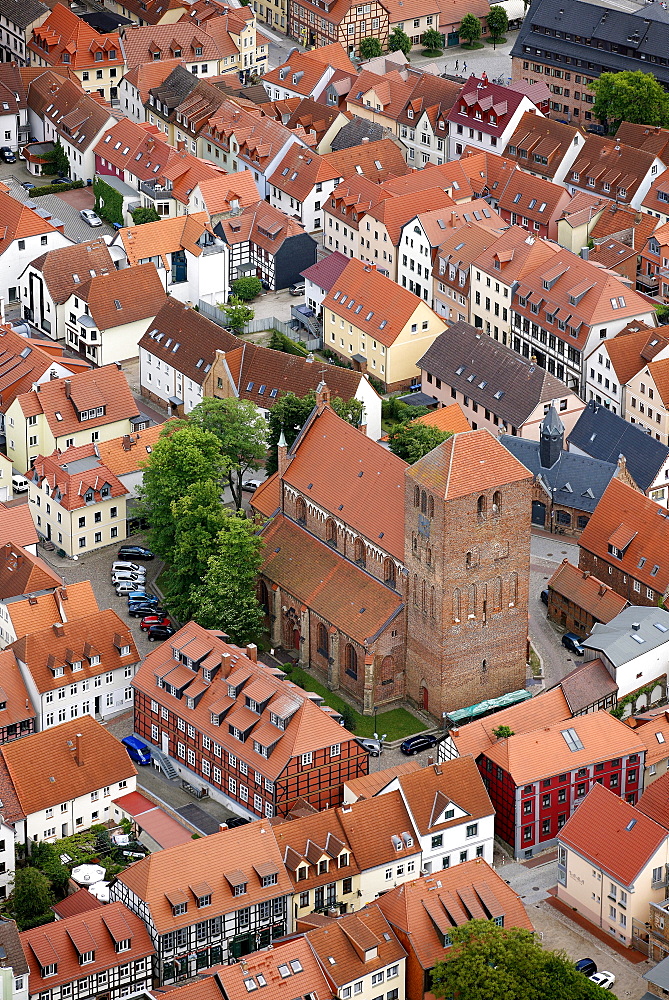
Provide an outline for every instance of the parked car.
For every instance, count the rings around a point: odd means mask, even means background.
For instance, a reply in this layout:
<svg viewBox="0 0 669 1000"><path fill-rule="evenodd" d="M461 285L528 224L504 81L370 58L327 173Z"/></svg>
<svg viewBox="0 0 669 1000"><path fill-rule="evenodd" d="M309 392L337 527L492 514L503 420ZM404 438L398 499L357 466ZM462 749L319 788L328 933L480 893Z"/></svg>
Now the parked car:
<svg viewBox="0 0 669 1000"><path fill-rule="evenodd" d="M154 560L154 554L147 548L141 546L131 545L124 545L119 548L117 555L119 560L123 560L127 559L134 560Z"/></svg>
<svg viewBox="0 0 669 1000"><path fill-rule="evenodd" d="M152 759L149 747L142 741L133 735L122 739L121 742L125 747L130 757L133 761L142 765L146 765L150 764Z"/></svg>
<svg viewBox="0 0 669 1000"><path fill-rule="evenodd" d="M139 581L133 580L122 580L114 584L117 596L124 597L128 597L133 594L138 594L137 588L139 584Z"/></svg>
<svg viewBox="0 0 669 1000"><path fill-rule="evenodd" d="M132 603L136 603L140 601L150 601L153 603L158 603L158 598L153 594L149 593L142 589L137 588L136 584L132 584L135 588L128 593L128 606ZM122 584L118 585L122 587Z"/></svg>
<svg viewBox="0 0 669 1000"><path fill-rule="evenodd" d="M604 989L608 990L612 989L616 978L613 973L606 971L602 971L589 976L589 979Z"/></svg>
<svg viewBox="0 0 669 1000"><path fill-rule="evenodd" d="M584 656L584 649L581 643L580 637L575 634L567 631L562 637L561 643L564 647L578 656Z"/></svg>
<svg viewBox="0 0 669 1000"><path fill-rule="evenodd" d="M256 479L252 479L247 481L243 483L243 490L250 492L254 492L261 486L261 481Z"/></svg>
<svg viewBox="0 0 669 1000"><path fill-rule="evenodd" d="M289 287L289 294L296 297L301 296L305 294L305 282L300 282L293 284Z"/></svg>
<svg viewBox="0 0 669 1000"><path fill-rule="evenodd" d="M163 641L174 635L176 630L171 626L153 625L148 628L147 637L149 641Z"/></svg>
<svg viewBox="0 0 669 1000"><path fill-rule="evenodd" d="M250 819L238 816L234 816L225 821L228 829L236 828L247 824L251 822Z"/></svg>
<svg viewBox="0 0 669 1000"><path fill-rule="evenodd" d="M0 154L2 158L5 163L16 163L16 156L9 146L4 146L0 148Z"/></svg>
<svg viewBox="0 0 669 1000"><path fill-rule="evenodd" d="M145 568L136 563L128 561L116 561L112 563L111 569L112 573L123 570L139 572L146 572Z"/></svg>
<svg viewBox="0 0 669 1000"><path fill-rule="evenodd" d="M25 190L29 191L30 190L36 186L33 182L27 181L22 183L21 187L22 186Z"/></svg>
<svg viewBox="0 0 669 1000"><path fill-rule="evenodd" d="M156 614L150 614L143 618L140 623L140 627L142 631L148 631L153 626L171 626L171 619L165 614L160 615Z"/></svg>
<svg viewBox="0 0 669 1000"><path fill-rule="evenodd" d="M120 570L112 573L111 578L113 584L123 581L133 581L143 585L145 582L146 576L145 572L139 573L127 570Z"/></svg>
<svg viewBox="0 0 669 1000"><path fill-rule="evenodd" d="M91 227L102 226L102 221L94 211L90 209L82 209L79 213L81 218Z"/></svg>
<svg viewBox="0 0 669 1000"><path fill-rule="evenodd" d="M583 958L575 963L575 969L589 977L597 972L597 967L595 962L589 958Z"/></svg>
<svg viewBox="0 0 669 1000"><path fill-rule="evenodd" d="M426 734L418 734L407 739L401 744L400 749L404 755L414 755L425 750L433 748L437 745L438 739L434 735Z"/></svg>
<svg viewBox="0 0 669 1000"><path fill-rule="evenodd" d="M547 589L543 589L540 594L540 598L543 604L547 606L548 606L549 600L549 593Z"/></svg>
<svg viewBox="0 0 669 1000"><path fill-rule="evenodd" d="M59 177L51 180L50 184L54 185L69 184L73 183L72 179L68 177Z"/></svg>
<svg viewBox="0 0 669 1000"><path fill-rule="evenodd" d="M159 615L166 614L165 610L152 602L141 602L129 606L128 611L129 616L136 618L143 618L148 615L157 614Z"/></svg>
<svg viewBox="0 0 669 1000"><path fill-rule="evenodd" d="M383 745L381 740L376 738L356 738L356 742L364 749L369 752L370 756L375 757L380 756L383 751Z"/></svg>
<svg viewBox="0 0 669 1000"><path fill-rule="evenodd" d="M12 483L13 491L17 493L23 493L27 492L29 488L29 483L25 476L19 475L12 475Z"/></svg>

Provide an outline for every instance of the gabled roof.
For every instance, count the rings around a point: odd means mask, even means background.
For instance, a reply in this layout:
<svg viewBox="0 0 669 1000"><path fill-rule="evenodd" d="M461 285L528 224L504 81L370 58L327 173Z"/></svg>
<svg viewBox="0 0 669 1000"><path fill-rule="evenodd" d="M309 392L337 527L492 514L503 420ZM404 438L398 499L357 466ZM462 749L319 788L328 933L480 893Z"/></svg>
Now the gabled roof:
<svg viewBox="0 0 669 1000"><path fill-rule="evenodd" d="M60 357L58 348L52 353L51 344L46 341L29 340L16 333L8 326L0 325L0 410L5 412L16 396L31 389L32 385L40 381L55 363L67 368L67 359Z"/></svg>
<svg viewBox="0 0 669 1000"><path fill-rule="evenodd" d="M637 804L637 810L662 827L669 830L669 771L654 780L648 786L643 793ZM653 727L652 721L648 726Z"/></svg>
<svg viewBox="0 0 669 1000"><path fill-rule="evenodd" d="M479 79L473 73L463 86L447 116L448 120L453 124L470 124L474 116L474 110L479 110L481 117L476 117L476 129L494 137L501 137L508 126L514 114L526 98L524 94L511 88L495 84L486 79ZM466 108L466 113L462 113L462 108Z"/></svg>
<svg viewBox="0 0 669 1000"><path fill-rule="evenodd" d="M441 231L442 227L436 220L441 217L445 238L448 226L455 225L464 218L461 207L456 210L453 200L446 190L440 187L434 187L428 189L378 200L367 212L369 217L385 225L390 241L396 248L400 241L403 227L416 216L433 211L440 212L439 217L435 216L434 227ZM486 211L492 216L491 211L486 204ZM469 203L465 208L469 210Z"/></svg>
<svg viewBox="0 0 669 1000"><path fill-rule="evenodd" d="M49 8L39 0L0 0L0 16L8 18L12 23L25 29L48 11Z"/></svg>
<svg viewBox="0 0 669 1000"><path fill-rule="evenodd" d="M258 203L260 196L251 171L244 170L238 172L200 180L197 185L210 220L212 216L222 213L226 214L232 211L234 201L242 208Z"/></svg>
<svg viewBox="0 0 669 1000"><path fill-rule="evenodd" d="M183 61L179 59L167 59L154 62L149 62L138 65L124 74L123 80L137 89L142 103L148 102L150 93L153 89L162 85L176 67L183 66Z"/></svg>
<svg viewBox="0 0 669 1000"><path fill-rule="evenodd" d="M647 768L666 760L669 756L669 717L666 709L663 714L659 714L649 720L634 719L634 731L645 744L646 752L644 764Z"/></svg>
<svg viewBox="0 0 669 1000"><path fill-rule="evenodd" d="M22 110L27 110L27 93L17 64L13 62L0 63L0 104L3 114L10 113L18 114ZM3 16L4 3L0 3L0 17ZM13 11L11 20L16 24L13 15ZM17 7L21 6L17 2Z"/></svg>
<svg viewBox="0 0 669 1000"><path fill-rule="evenodd" d="M134 24L127 26L124 30L121 42L127 70L142 64L154 61L154 54L159 53L159 62L164 59L179 58L178 52L184 60L199 62L204 61L218 61L223 55L220 44L214 40L210 31L210 25L202 26L185 22L178 22L144 26ZM195 52L196 47L202 49L202 53L197 56ZM231 54L226 51L225 55Z"/></svg>
<svg viewBox="0 0 669 1000"><path fill-rule="evenodd" d="M129 491L105 465L100 459L96 444L92 443L66 449L63 453L57 451L49 456L38 455L28 473L28 478L43 490L45 479L49 487L49 493L62 508L70 511L80 509L92 503L98 503L106 497L115 498L127 495Z"/></svg>
<svg viewBox="0 0 669 1000"><path fill-rule="evenodd" d="M301 272L301 276L310 281L317 286L325 291L329 291L337 280L348 263L348 259L345 255L338 251L334 251Z"/></svg>
<svg viewBox="0 0 669 1000"><path fill-rule="evenodd" d="M52 298L56 304L63 304L70 295L91 277L107 274L121 275L116 271L107 245L103 238L98 238L49 251L31 262L31 266L42 273L46 285Z"/></svg>
<svg viewBox="0 0 669 1000"><path fill-rule="evenodd" d="M41 557L36 556L21 546L13 542L6 542L0 549L0 600L4 601L22 595L44 590L52 590L61 585L62 580Z"/></svg>
<svg viewBox="0 0 669 1000"><path fill-rule="evenodd" d="M651 126L623 121L619 126L615 136L619 142L632 147L653 153L662 159L669 156L669 129L656 126Z"/></svg>
<svg viewBox="0 0 669 1000"><path fill-rule="evenodd" d="M498 195L500 209L513 213L545 226L549 226L563 207L569 203L571 197L564 188L543 177L533 176L521 170L514 172Z"/></svg>
<svg viewBox="0 0 669 1000"><path fill-rule="evenodd" d="M547 240L538 239L517 226L512 226L499 236L498 240L483 250L476 265L500 281L509 286L536 268L544 270L551 265L560 251L557 245ZM498 262L499 268L494 266Z"/></svg>
<svg viewBox="0 0 669 1000"><path fill-rule="evenodd" d="M604 461L616 462L621 454L626 460L628 471L642 491L648 490L669 457L669 447L595 401L591 400L584 409L568 437L568 444L591 456Z"/></svg>
<svg viewBox="0 0 669 1000"><path fill-rule="evenodd" d="M480 720L474 721L451 731L451 736L460 755L471 754L476 759L481 752L486 752L496 741L493 730L502 725L508 726L516 733L531 731L552 723L569 719L572 714L562 689L558 686L546 692Z"/></svg>
<svg viewBox="0 0 669 1000"><path fill-rule="evenodd" d="M261 201L256 204L247 206L240 214L222 219L214 227L214 233L231 246L240 243L252 242L273 257L282 249L285 242L293 237L305 235L309 239L313 239L305 231L303 225L297 220L284 214L280 209Z"/></svg>
<svg viewBox="0 0 669 1000"><path fill-rule="evenodd" d="M594 866L603 870L609 877L632 889L636 879L653 858L669 834L667 830L622 798L602 785L595 783L587 795L558 834L559 842L577 853Z"/></svg>
<svg viewBox="0 0 669 1000"><path fill-rule="evenodd" d="M224 997L244 997L249 990L248 982L253 981L256 990L259 985L270 1000L292 1000L298 989L304 991L302 995L313 994L324 1000L331 992L326 977L306 939L302 937L296 937L284 944L274 943L271 949L263 949L245 956L245 961L219 967L215 980L218 985L214 996L201 994L201 987L213 981L208 979L188 984L185 988L190 991L195 986L200 987L196 995L186 995L185 1000L220 1000Z"/></svg>
<svg viewBox="0 0 669 1000"><path fill-rule="evenodd" d="M628 202L632 199L640 184L649 173L656 158L656 153L626 145L617 139L588 134L582 147L565 177L565 183L574 184L600 194L617 196ZM621 196L622 189L627 193Z"/></svg>
<svg viewBox="0 0 669 1000"><path fill-rule="evenodd" d="M415 419L416 423L435 428L451 434L468 431L471 427L459 404L455 402L431 411ZM380 440L388 440L388 434Z"/></svg>
<svg viewBox="0 0 669 1000"><path fill-rule="evenodd" d="M475 858L435 874L419 878L394 888L380 896L377 902L392 928L406 936L409 948L425 971L431 970L438 961L444 959L444 938L451 928L462 925L475 918L491 920L502 916L504 927L517 927L534 930L520 898L486 861Z"/></svg>
<svg viewBox="0 0 669 1000"><path fill-rule="evenodd" d="M619 595L606 584L592 575L589 571L582 571L565 558L547 582L546 586L574 603L600 622L607 623L624 609L629 603L626 599Z"/></svg>
<svg viewBox="0 0 669 1000"><path fill-rule="evenodd" d="M22 810L26 816L62 802L135 776L137 772L124 747L108 730L88 714L79 718L2 746L0 752Z"/></svg>
<svg viewBox="0 0 669 1000"><path fill-rule="evenodd" d="M120 229L114 241L120 241L127 255L129 264L136 265L154 256L161 256L165 267L169 266L168 255L180 249L184 249L195 256L200 256L203 248L198 242L204 234L212 232L205 212L196 212L186 215L180 215L170 219L164 219L139 226L133 226Z"/></svg>
<svg viewBox="0 0 669 1000"><path fill-rule="evenodd" d="M67 379L56 379L40 384L33 390L18 397L18 402L25 417L43 413L53 435L57 440L82 427L78 414L94 405L104 407L103 415L92 417L86 421L86 428L94 429L109 423L130 419L138 414L137 406L132 396L125 374L114 364L73 375Z"/></svg>
<svg viewBox="0 0 669 1000"><path fill-rule="evenodd" d="M615 337L601 346L609 356L619 384L623 386L661 352L669 348L669 327L650 328L640 320L629 324Z"/></svg>
<svg viewBox="0 0 669 1000"><path fill-rule="evenodd" d="M317 956L320 964L337 988L385 967L391 963L405 959L406 953L380 910L378 903L373 903L358 912L346 914L337 919L309 931L306 936L311 947Z"/></svg>
<svg viewBox="0 0 669 1000"><path fill-rule="evenodd" d="M577 128L566 123L538 115L528 110L523 113L513 134L509 139L503 155L514 160L523 169L550 178L554 177L576 137L583 134ZM548 163L541 163L544 158Z"/></svg>
<svg viewBox="0 0 669 1000"><path fill-rule="evenodd" d="M376 545L403 561L404 557L404 482L406 463L339 417L328 406L314 411L289 451L290 462L282 478L289 485L321 507L342 518L356 531ZM384 523L381 533L375 505L379 496L384 498ZM337 468L336 480L330 475L334 462ZM399 596L384 588L398 601Z"/></svg>
<svg viewBox="0 0 669 1000"><path fill-rule="evenodd" d="M137 471L142 471L155 444L165 428L169 427L170 421L168 420L139 431L97 443L97 448L101 463L117 477L121 477Z"/></svg>
<svg viewBox="0 0 669 1000"><path fill-rule="evenodd" d="M464 821L462 815L451 819L443 819L444 807L451 803L466 814L467 820L471 821L494 815L495 811L472 756L462 756L398 776L398 783L411 815L421 835L426 836L456 826ZM383 801L385 794L380 794L375 801Z"/></svg>
<svg viewBox="0 0 669 1000"><path fill-rule="evenodd" d="M89 580L56 588L46 593L27 594L20 598L7 602L6 607L15 633L18 639L31 633L42 631L55 623L87 616L99 612L99 608Z"/></svg>
<svg viewBox="0 0 669 1000"><path fill-rule="evenodd" d="M367 799L362 798L352 804L340 807L337 811L339 819L353 850L358 865L361 871L392 862L394 858L400 859L419 854L421 847L414 824L399 791L392 791L385 795ZM374 837L368 836L371 828L375 831Z"/></svg>
<svg viewBox="0 0 669 1000"><path fill-rule="evenodd" d="M0 189L0 256L17 240L45 234L62 233L62 224L56 227L36 209L30 207L15 199Z"/></svg>
<svg viewBox="0 0 669 1000"><path fill-rule="evenodd" d="M483 335L474 327L463 321L458 321L447 328L433 343L417 364L419 368L460 391L516 428L521 427L539 405L574 395L563 383L544 369L532 364L513 350L490 337Z"/></svg>
<svg viewBox="0 0 669 1000"><path fill-rule="evenodd" d="M153 263L147 263L119 270L113 269L113 273L96 275L71 293L75 295L88 304L88 313L100 331L110 331L115 328L154 318L167 298L163 284Z"/></svg>
<svg viewBox="0 0 669 1000"><path fill-rule="evenodd" d="M0 502L0 547L10 543L26 547L30 545L37 545L38 537L28 504L22 504L14 506L9 506L4 503Z"/></svg>
<svg viewBox="0 0 669 1000"><path fill-rule="evenodd" d="M559 685L565 697L572 714L576 715L618 693L618 686L601 659L598 657L581 663L564 677Z"/></svg>
<svg viewBox="0 0 669 1000"><path fill-rule="evenodd" d="M15 725L17 735L24 735L20 728L20 723L29 720L36 720L36 715L26 685L11 648L0 651L0 707L0 727Z"/></svg>
<svg viewBox="0 0 669 1000"><path fill-rule="evenodd" d="M654 649L665 647L669 641L669 613L661 608L630 606L621 611L607 623L596 622L590 634L583 642L586 648L598 650L617 668Z"/></svg>
<svg viewBox="0 0 669 1000"><path fill-rule="evenodd" d="M379 771L374 771L367 775L345 781L344 798L345 802L354 802L360 799L370 799L378 795L385 787L393 782L399 775L412 772L419 769L422 765L418 760L412 757L402 763L385 768Z"/></svg>
<svg viewBox="0 0 669 1000"><path fill-rule="evenodd" d="M331 147L334 152L358 146L364 141L377 141L384 137L385 129L381 124L354 115L351 120L340 129L332 140Z"/></svg>
<svg viewBox="0 0 669 1000"><path fill-rule="evenodd" d="M622 722L604 710L575 717L567 722L562 721L550 724L539 730L521 733L499 740L485 751L486 757L506 771L518 787L566 771L571 771L590 764L643 751L644 747L637 735ZM564 735L564 731L573 731L582 745L582 749L572 749Z"/></svg>
<svg viewBox="0 0 669 1000"><path fill-rule="evenodd" d="M53 71L44 71L30 83L28 93L28 108L41 118L48 119L59 134L79 150L87 150L96 139L99 133L116 114L108 105L96 99L82 90L79 81L66 78Z"/></svg>
<svg viewBox="0 0 669 1000"><path fill-rule="evenodd" d="M217 350L228 352L241 346L239 339L198 312L171 296L166 299L139 342L138 346L180 372L188 378L201 385L211 367Z"/></svg>
<svg viewBox="0 0 669 1000"><path fill-rule="evenodd" d="M561 450L557 460L549 469L542 464L540 442L506 434L499 439L506 449L529 469L537 481L541 482L549 495L553 497L554 502L563 504L568 507L590 514L595 510L612 478L617 474L617 465L572 452Z"/></svg>
<svg viewBox="0 0 669 1000"><path fill-rule="evenodd" d="M40 26L34 28L27 47L31 51L33 58L38 57L48 63L58 64L64 62L63 55L68 56L67 63L77 70L88 69L96 67L95 52L104 52L104 66L123 66L118 33L101 34L61 3L56 3L48 16Z"/></svg>

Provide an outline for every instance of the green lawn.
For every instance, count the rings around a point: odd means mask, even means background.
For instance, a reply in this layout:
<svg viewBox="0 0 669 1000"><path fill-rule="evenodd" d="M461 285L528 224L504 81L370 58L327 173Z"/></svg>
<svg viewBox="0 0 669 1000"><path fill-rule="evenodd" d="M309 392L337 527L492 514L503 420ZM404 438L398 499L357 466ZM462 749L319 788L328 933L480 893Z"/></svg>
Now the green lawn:
<svg viewBox="0 0 669 1000"><path fill-rule="evenodd" d="M328 705L341 713L346 707L355 717L355 735L370 737L374 734L374 716L364 716L353 710L347 702L321 684L301 668L295 667L290 670L289 674L292 681L306 690L318 693ZM424 730L428 727L404 708L396 708L378 713L377 722L379 735L385 734L389 741L399 740Z"/></svg>

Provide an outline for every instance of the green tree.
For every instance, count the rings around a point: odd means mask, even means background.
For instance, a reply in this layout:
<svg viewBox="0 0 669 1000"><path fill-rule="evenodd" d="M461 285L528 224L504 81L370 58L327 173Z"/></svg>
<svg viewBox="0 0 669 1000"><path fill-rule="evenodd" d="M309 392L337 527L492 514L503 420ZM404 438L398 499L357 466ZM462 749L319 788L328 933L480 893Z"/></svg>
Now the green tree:
<svg viewBox="0 0 669 1000"><path fill-rule="evenodd" d="M252 301L262 290L262 283L259 278L251 276L237 278L232 284L232 293L235 297L244 302Z"/></svg>
<svg viewBox="0 0 669 1000"><path fill-rule="evenodd" d="M659 325L666 325L669 321L669 304L661 304L655 307L655 311Z"/></svg>
<svg viewBox="0 0 669 1000"><path fill-rule="evenodd" d="M133 223L137 226L156 221L160 221L160 217L154 207L138 207L132 214Z"/></svg>
<svg viewBox="0 0 669 1000"><path fill-rule="evenodd" d="M55 900L48 877L35 867L27 867L15 871L13 897L13 913L19 925L29 924L48 912Z"/></svg>
<svg viewBox="0 0 669 1000"><path fill-rule="evenodd" d="M256 597L256 578L261 563L263 540L257 533L255 524L240 512L225 511L225 525L217 537L216 552L208 558L206 570L200 582L192 588L191 597L195 610L193 616L198 623L207 628L224 630L235 644L244 645L249 642L257 642L263 630L264 613Z"/></svg>
<svg viewBox="0 0 669 1000"><path fill-rule="evenodd" d="M240 299L232 294L227 305L221 304L217 305L226 313L229 328L238 335L243 332L245 325L253 319L255 314L253 309L248 306Z"/></svg>
<svg viewBox="0 0 669 1000"><path fill-rule="evenodd" d="M420 423L415 420L393 426L388 437L390 450L409 464L413 464L452 435L448 432L441 431L437 428Z"/></svg>
<svg viewBox="0 0 669 1000"><path fill-rule="evenodd" d="M653 126L664 126L669 124L669 95L652 74L641 70L635 71L626 70L618 73L604 73L588 85L596 97L592 113L602 122L608 122L611 131L615 131L623 120Z"/></svg>
<svg viewBox="0 0 669 1000"><path fill-rule="evenodd" d="M292 445L315 405L316 397L313 391L300 398L293 393L286 393L278 399L270 413L269 428L268 455L266 465L268 476L277 471L277 447L282 431L288 447ZM334 411L343 419L355 426L361 425L363 414L363 404L355 398L345 401L337 396L329 402Z"/></svg>
<svg viewBox="0 0 669 1000"><path fill-rule="evenodd" d="M54 145L53 150L48 155L49 160L54 172L59 176L68 177L70 169L70 162L59 137Z"/></svg>
<svg viewBox="0 0 669 1000"><path fill-rule="evenodd" d="M403 30L396 26L393 30L388 41L389 52L402 51L408 60L412 47L412 43L410 38Z"/></svg>
<svg viewBox="0 0 669 1000"><path fill-rule="evenodd" d="M434 52L441 52L443 48L443 39L441 33L435 29L428 29L423 34L421 38L421 43L426 50Z"/></svg>
<svg viewBox="0 0 669 1000"><path fill-rule="evenodd" d="M495 45L508 29L509 21L506 10L502 6L496 5L492 5L487 17L487 23L488 29Z"/></svg>
<svg viewBox="0 0 669 1000"><path fill-rule="evenodd" d="M170 565L174 556L175 538L173 504L185 496L191 486L195 484L214 482L220 487L227 466L221 452L219 439L212 433L194 424L168 425L156 442L145 465L142 485L139 491L139 504L141 513L149 523L149 545Z"/></svg>
<svg viewBox="0 0 669 1000"><path fill-rule="evenodd" d="M345 704L340 713L343 721L343 726L349 733L354 733L357 725L356 714L352 707L347 704Z"/></svg>
<svg viewBox="0 0 669 1000"><path fill-rule="evenodd" d="M30 864L46 875L54 892L61 897L65 895L69 880L69 871L61 862L57 852L53 846L46 842L39 842L32 845L30 856Z"/></svg>
<svg viewBox="0 0 669 1000"><path fill-rule="evenodd" d="M572 962L562 953L545 951L530 930L522 928L501 928L491 921L473 920L449 930L450 945L446 950L444 960L436 963L432 971L432 991L437 998L452 998L456 1000L555 1000L562 997L572 1000L597 1000L601 995L601 988L576 970Z"/></svg>
<svg viewBox="0 0 669 1000"><path fill-rule="evenodd" d="M361 59L366 60L378 57L382 55L382 48L380 40L374 37L366 37L361 40L359 47L359 55Z"/></svg>
<svg viewBox="0 0 669 1000"><path fill-rule="evenodd" d="M216 435L220 443L221 452L226 462L228 482L236 509L241 509L243 499L242 478L248 472L260 468L266 456L267 448L267 422L252 402L233 397L224 399L208 398L201 401L190 413L188 421Z"/></svg>
<svg viewBox="0 0 669 1000"><path fill-rule="evenodd" d="M462 20L459 29L459 36L471 45L479 40L482 30L481 22L473 13L467 13Z"/></svg>
<svg viewBox="0 0 669 1000"><path fill-rule="evenodd" d="M497 739L509 738L514 735L514 731L509 727L505 725L501 725L492 730L493 736Z"/></svg>

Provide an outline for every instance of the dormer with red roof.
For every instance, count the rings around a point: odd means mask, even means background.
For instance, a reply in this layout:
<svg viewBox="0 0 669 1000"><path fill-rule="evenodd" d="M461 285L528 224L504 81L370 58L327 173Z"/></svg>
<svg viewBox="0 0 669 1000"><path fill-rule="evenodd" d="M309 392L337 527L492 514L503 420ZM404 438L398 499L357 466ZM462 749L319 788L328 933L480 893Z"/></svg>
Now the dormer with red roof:
<svg viewBox="0 0 669 1000"><path fill-rule="evenodd" d="M518 125L524 113L528 111L542 117L542 113L533 101L520 90L491 83L487 78L478 78L472 75L462 88L448 116L449 125L449 159L457 159L467 145L481 150L502 153Z"/></svg>

